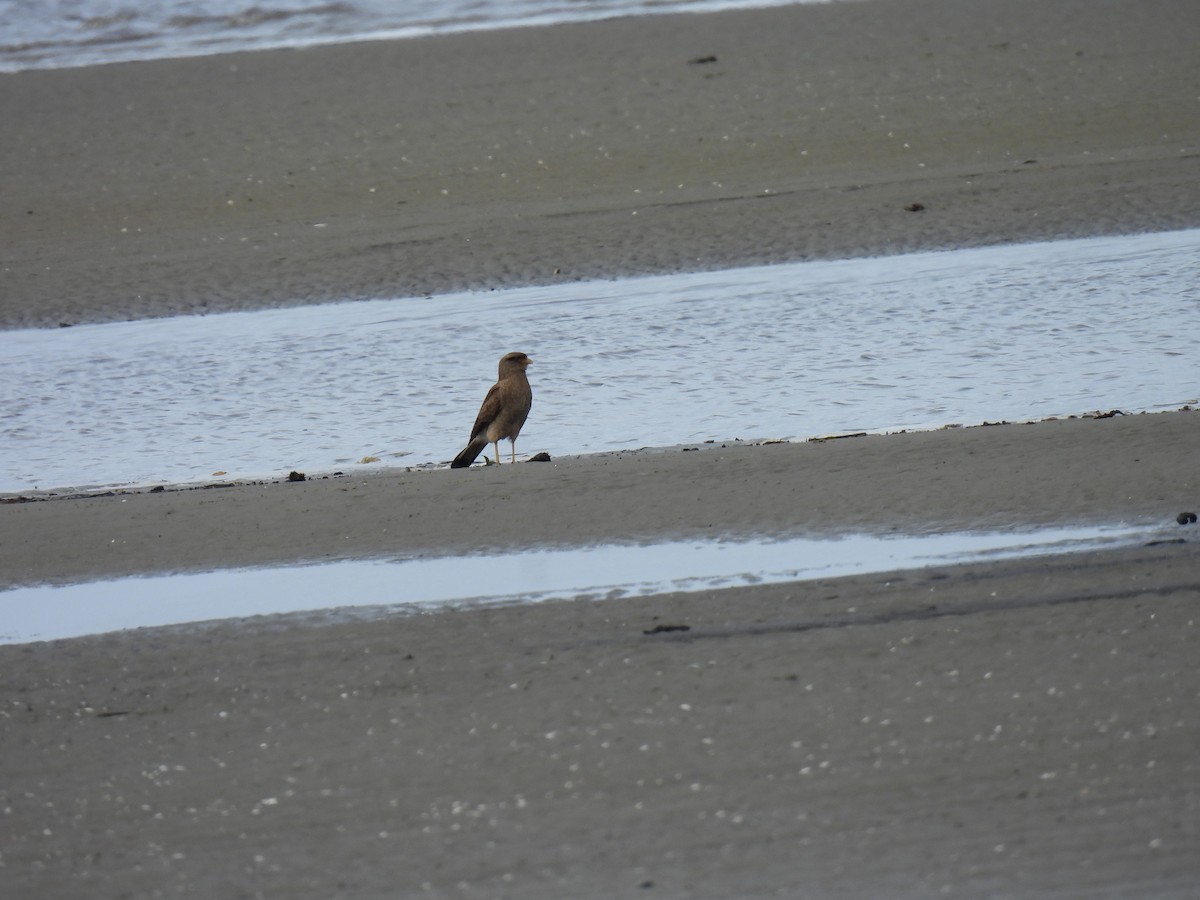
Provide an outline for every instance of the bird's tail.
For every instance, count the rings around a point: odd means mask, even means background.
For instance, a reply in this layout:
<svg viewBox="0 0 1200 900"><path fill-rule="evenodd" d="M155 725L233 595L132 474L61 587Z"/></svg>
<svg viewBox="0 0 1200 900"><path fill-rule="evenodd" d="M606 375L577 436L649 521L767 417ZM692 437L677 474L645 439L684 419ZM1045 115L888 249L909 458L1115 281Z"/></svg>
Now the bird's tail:
<svg viewBox="0 0 1200 900"><path fill-rule="evenodd" d="M488 443L486 436L480 436L460 452L451 463L450 467L454 468L469 467L479 455Z"/></svg>

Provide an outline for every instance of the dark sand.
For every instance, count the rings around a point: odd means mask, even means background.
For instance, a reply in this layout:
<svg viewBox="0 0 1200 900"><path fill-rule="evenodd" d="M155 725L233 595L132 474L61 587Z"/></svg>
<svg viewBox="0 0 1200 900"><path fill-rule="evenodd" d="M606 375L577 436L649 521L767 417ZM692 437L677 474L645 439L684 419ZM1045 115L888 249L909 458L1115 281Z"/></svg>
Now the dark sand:
<svg viewBox="0 0 1200 900"><path fill-rule="evenodd" d="M0 586L292 561L710 535L915 531L1125 522L1164 526L1181 544L682 595L454 612L316 627L281 618L0 647L0 857L5 897L587 897L1195 897L1200 882L1199 541L1174 515L1200 507L1197 412L1183 411L783 445L674 448L460 472L394 471L347 479L0 503ZM1200 7L1187 2L888 0L0 76L0 325L22 327L843 255L1200 225ZM662 624L689 624L691 631L645 635Z"/></svg>

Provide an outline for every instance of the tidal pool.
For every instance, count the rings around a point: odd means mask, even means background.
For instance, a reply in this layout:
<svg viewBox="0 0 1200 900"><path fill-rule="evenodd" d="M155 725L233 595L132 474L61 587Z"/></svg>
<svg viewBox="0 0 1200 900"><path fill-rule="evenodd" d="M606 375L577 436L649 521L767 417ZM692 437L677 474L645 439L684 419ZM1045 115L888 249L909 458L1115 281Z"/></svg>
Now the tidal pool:
<svg viewBox="0 0 1200 900"><path fill-rule="evenodd" d="M193 482L221 478L275 477L297 468L310 474L392 464L446 463L461 448L504 351L529 352L535 401L517 450L559 455L713 440L795 439L842 432L899 430L1075 414L1098 410L1159 411L1198 401L1196 349L1200 344L1200 230L826 262L815 262L603 282L39 330L0 331L0 492Z"/></svg>
<svg viewBox="0 0 1200 900"><path fill-rule="evenodd" d="M1062 553L1129 544L1149 537L1146 525L907 536L848 535L837 537L725 540L524 551L510 554L436 558L355 560L321 564L138 577L62 586L33 586L0 592L1 644L73 637L131 628L326 610L319 620L425 612L452 607L523 603L579 597L594 599L696 591L752 584L784 582L1042 554ZM510 593L494 595L492 585L508 584Z"/></svg>

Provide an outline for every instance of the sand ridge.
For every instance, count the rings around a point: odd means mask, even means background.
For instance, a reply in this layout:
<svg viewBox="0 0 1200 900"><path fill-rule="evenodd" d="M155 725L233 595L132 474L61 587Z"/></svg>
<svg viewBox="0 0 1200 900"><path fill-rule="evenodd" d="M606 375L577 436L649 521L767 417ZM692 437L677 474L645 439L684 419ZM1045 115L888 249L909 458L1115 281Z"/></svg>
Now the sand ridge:
<svg viewBox="0 0 1200 900"><path fill-rule="evenodd" d="M9 497L0 507L0 586L163 572L296 563L336 559L515 551L523 548L737 536L827 535L1124 523L1169 524L1178 513L1200 504L1194 472L1200 413L1185 409L1171 413L1067 419L792 443L717 443L599 454L484 468L387 470L303 481L221 482L154 493L147 488L96 496Z"/></svg>
<svg viewBox="0 0 1200 900"><path fill-rule="evenodd" d="M1191 86L1200 81L1200 24L1189 0L964 3L945 0L887 0L603 22L0 76L6 139L0 143L0 171L7 172L0 217L5 242L0 327L27 327L502 287L526 284L1197 226L1200 215L1200 123Z"/></svg>

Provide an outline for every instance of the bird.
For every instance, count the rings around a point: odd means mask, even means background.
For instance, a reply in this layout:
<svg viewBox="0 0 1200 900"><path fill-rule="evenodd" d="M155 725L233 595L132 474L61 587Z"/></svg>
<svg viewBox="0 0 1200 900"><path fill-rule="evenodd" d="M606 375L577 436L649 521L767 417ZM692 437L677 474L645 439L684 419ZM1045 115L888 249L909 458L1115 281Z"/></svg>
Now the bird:
<svg viewBox="0 0 1200 900"><path fill-rule="evenodd" d="M515 464L515 441L529 413L532 402L532 393L525 371L532 361L526 353L513 351L506 354L499 361L497 382L490 388L482 404L472 429L468 444L451 463L451 468L469 467L489 442L495 445L496 461L499 465L499 439L508 438L511 443L511 462Z"/></svg>

